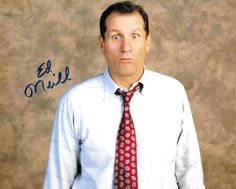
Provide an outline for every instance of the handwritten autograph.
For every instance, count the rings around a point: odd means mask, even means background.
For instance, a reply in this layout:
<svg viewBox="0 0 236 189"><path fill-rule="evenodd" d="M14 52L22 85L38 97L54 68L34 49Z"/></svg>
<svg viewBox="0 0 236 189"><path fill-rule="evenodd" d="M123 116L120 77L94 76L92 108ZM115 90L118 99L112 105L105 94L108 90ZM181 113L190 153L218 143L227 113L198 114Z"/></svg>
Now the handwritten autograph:
<svg viewBox="0 0 236 189"><path fill-rule="evenodd" d="M37 93L37 92L40 87L45 91L52 89L60 84L64 84L67 81L72 79L70 78L69 77L69 68L70 67L66 66L64 72L64 78L62 72L60 72L57 74L55 74L52 70L52 61L49 59L46 64L45 62L44 62L38 66L37 71L37 76L39 80L34 84L35 83L31 83L26 86L24 91L24 95L29 98L30 98L35 94L33 93ZM47 75L51 75L54 77L58 76L57 77L57 80L54 82L50 80L46 82L42 80L44 75L45 76Z"/></svg>

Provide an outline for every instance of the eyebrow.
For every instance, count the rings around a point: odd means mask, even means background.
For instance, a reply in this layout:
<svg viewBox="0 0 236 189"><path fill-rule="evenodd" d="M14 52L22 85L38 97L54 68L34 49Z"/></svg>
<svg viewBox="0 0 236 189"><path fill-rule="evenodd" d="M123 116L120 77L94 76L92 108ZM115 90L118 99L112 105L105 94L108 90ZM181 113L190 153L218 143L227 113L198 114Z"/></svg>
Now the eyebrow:
<svg viewBox="0 0 236 189"><path fill-rule="evenodd" d="M121 32L119 29L113 29L108 32L119 32L117 33ZM136 31L141 32L140 29L139 30L138 28L131 31L133 33L134 32L138 32Z"/></svg>

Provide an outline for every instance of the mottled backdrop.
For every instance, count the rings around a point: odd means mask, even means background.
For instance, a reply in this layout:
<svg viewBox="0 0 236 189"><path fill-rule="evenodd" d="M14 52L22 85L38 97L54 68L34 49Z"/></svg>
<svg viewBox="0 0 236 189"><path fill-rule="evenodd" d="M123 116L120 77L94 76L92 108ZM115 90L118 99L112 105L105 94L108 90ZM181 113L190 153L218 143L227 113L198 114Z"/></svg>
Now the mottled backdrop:
<svg viewBox="0 0 236 189"><path fill-rule="evenodd" d="M55 109L59 98L69 87L93 75L102 72L105 66L105 62L98 48L97 38L99 30L98 25L99 17L102 10L114 1L108 0L50 0L46 1L30 0L0 0L0 189L37 189L42 187ZM200 142L201 151L204 167L206 189L236 189L236 135L236 24L236 0L228 0L142 0L136 2L143 4L150 16L150 20L152 40L152 49L147 58L147 67L152 69L175 77L183 83L187 90L193 113ZM46 88L48 81L57 82L57 75L60 71L64 79L66 65L69 69L68 81L44 92L40 86L37 93L28 99L24 93L25 87L31 83L35 83L41 79ZM37 72L39 66L48 59L52 60L51 69L43 65L41 71ZM30 91L26 94L30 96Z"/></svg>

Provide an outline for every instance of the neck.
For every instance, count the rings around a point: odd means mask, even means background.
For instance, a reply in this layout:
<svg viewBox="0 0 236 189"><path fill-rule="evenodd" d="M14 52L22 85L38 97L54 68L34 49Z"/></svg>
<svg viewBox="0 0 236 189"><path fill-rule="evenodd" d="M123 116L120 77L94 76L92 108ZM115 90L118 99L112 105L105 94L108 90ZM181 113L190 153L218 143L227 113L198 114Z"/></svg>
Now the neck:
<svg viewBox="0 0 236 189"><path fill-rule="evenodd" d="M116 75L110 75L113 81L120 87L124 89L129 90L130 88L133 84L134 83L138 81L139 81L143 74L144 70L137 76L125 76L119 77L121 76L116 77Z"/></svg>
<svg viewBox="0 0 236 189"><path fill-rule="evenodd" d="M112 77L113 81L120 87L124 89L129 90L129 89L133 84L134 83L138 81L140 79L134 79L136 80L128 78L127 79L123 78L121 79L123 80L117 79L116 79Z"/></svg>

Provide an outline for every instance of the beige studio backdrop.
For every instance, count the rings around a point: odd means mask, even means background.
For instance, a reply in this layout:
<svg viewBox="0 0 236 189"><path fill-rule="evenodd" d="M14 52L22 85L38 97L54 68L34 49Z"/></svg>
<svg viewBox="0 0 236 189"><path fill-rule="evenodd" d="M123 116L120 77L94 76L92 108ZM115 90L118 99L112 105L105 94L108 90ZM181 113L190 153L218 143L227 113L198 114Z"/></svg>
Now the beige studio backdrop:
<svg viewBox="0 0 236 189"><path fill-rule="evenodd" d="M103 71L105 67L105 61L99 50L97 37L99 32L98 23L101 11L115 1L107 0L49 0L45 1L31 0L0 0L0 189L40 189L42 185L47 158L55 109L60 96L73 85ZM148 68L170 75L180 80L186 87L192 109L200 144L205 176L206 189L236 189L236 183L236 135L236 48L236 0L230 0L138 0L134 2L142 4L149 14L152 40L152 46L146 62ZM39 82L38 92L34 93L28 88L24 94L25 86ZM58 75L61 83L50 89L58 80ZM41 87L44 82L46 92Z"/></svg>

